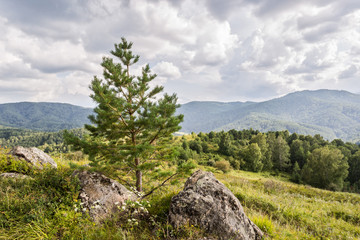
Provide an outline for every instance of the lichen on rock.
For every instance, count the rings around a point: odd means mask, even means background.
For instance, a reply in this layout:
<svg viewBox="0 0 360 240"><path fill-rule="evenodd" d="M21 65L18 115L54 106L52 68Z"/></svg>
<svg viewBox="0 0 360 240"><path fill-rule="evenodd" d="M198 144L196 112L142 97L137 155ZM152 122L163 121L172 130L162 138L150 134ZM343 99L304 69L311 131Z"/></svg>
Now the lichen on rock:
<svg viewBox="0 0 360 240"><path fill-rule="evenodd" d="M185 183L184 190L172 198L169 215L170 223L177 228L187 224L196 225L221 239L239 239L243 240L252 239L257 240L262 239L263 233L245 214L239 200L234 196L232 192L216 179L212 173L199 170L192 175Z"/></svg>

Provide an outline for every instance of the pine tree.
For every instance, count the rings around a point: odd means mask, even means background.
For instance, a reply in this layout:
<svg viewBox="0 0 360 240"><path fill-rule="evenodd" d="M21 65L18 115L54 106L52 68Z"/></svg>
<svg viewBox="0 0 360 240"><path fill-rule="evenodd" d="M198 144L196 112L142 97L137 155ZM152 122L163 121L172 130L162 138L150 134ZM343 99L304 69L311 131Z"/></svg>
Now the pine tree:
<svg viewBox="0 0 360 240"><path fill-rule="evenodd" d="M94 92L90 96L97 104L93 115L88 116L93 125L84 125L90 133L86 139L80 139L65 133L67 142L82 150L88 155L95 164L110 165L124 172L130 172L136 179L136 190L142 193L143 189L142 177L144 172L150 172L161 163L155 160L155 156L165 145L166 139L181 128L179 124L183 121L183 115L175 116L175 112L178 107L176 95L164 94L162 98L157 97L163 90L162 85L151 88L149 84L157 75L152 74L149 65L142 68L142 74L138 76L131 75L130 67L139 61L139 56L132 53L132 43L123 38L120 44L115 44L115 49L110 53L121 61L115 62L112 58L104 57L101 65L104 69L103 74L104 80L95 76L89 88Z"/></svg>

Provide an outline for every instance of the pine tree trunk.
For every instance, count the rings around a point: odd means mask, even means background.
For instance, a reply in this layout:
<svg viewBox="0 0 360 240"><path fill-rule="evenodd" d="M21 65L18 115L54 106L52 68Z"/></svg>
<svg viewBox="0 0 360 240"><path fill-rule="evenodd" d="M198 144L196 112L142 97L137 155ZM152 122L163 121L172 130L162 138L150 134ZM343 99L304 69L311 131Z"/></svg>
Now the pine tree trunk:
<svg viewBox="0 0 360 240"><path fill-rule="evenodd" d="M142 174L141 170L136 170L136 189L138 192L142 192ZM139 159L137 158L135 158L135 165L138 166L139 164Z"/></svg>

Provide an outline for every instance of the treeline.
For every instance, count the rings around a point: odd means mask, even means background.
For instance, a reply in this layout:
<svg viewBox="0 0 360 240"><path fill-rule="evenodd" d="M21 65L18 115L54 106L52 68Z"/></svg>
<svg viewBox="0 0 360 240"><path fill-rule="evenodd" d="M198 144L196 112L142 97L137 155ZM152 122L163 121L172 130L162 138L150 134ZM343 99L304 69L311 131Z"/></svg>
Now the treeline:
<svg viewBox="0 0 360 240"><path fill-rule="evenodd" d="M336 139L330 142L324 139L320 135L310 136L300 135L295 133L291 134L287 131L281 131L262 133L255 130L250 129L241 131L231 130L228 132L215 132L194 134L182 137L179 150L179 157L180 161L185 161L190 158L196 159L201 164L210 166L214 166L224 171L230 170L230 168L256 172L267 171L274 174L285 173L290 175L292 181L299 183L305 183L320 188L339 191L343 191L360 192L360 149L359 145Z"/></svg>
<svg viewBox="0 0 360 240"><path fill-rule="evenodd" d="M45 132L35 131L24 129L12 129L0 129L0 146L10 148L16 146L33 147L37 147L43 150L48 153L54 153L52 152L63 153L67 153L71 151L71 147L64 143L64 139L63 136L64 130L56 132ZM85 129L78 129L68 130L73 133L77 136L82 137L85 133Z"/></svg>
<svg viewBox="0 0 360 240"><path fill-rule="evenodd" d="M297 183L303 183L325 189L340 191L360 192L360 145L336 139L330 142L318 134L313 136L307 135L291 134L287 131L281 131L262 133L256 130L249 129L241 131L233 130L228 131L204 133L185 135L180 138L177 157L180 163L192 158L200 164L215 167L225 172L231 169L259 172L264 171L274 174L286 173L291 176L291 180ZM55 132L42 132L23 129L0 129L0 146L9 148L19 145L26 147L37 147L48 153L67 153L71 152L71 147L64 143L63 131ZM84 129L71 129L76 136L83 137L86 133Z"/></svg>

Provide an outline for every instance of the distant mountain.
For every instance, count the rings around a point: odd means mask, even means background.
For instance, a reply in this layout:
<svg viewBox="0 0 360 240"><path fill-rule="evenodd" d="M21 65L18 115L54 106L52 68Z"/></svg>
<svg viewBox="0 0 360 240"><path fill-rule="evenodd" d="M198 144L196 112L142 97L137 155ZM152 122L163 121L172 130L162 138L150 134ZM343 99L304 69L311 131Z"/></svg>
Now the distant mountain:
<svg viewBox="0 0 360 240"><path fill-rule="evenodd" d="M45 131L57 131L63 129L69 129L83 127L84 123L89 123L87 116L91 114L93 110L89 108L85 108L68 104L60 103L50 103L42 102L38 103L28 102L16 103L0 104L0 124L3 127L9 127L22 128Z"/></svg>
<svg viewBox="0 0 360 240"><path fill-rule="evenodd" d="M330 90L317 90L315 91L303 91L292 93L282 97L263 102L233 102L229 103L213 102L192 102L182 105L178 112L185 115L182 132L204 132L226 130L234 129L239 130L251 128L259 130L264 132L268 131L285 130L302 134L310 135L319 134L328 139L340 138L347 141L356 141L360 140L360 95L344 91Z"/></svg>
<svg viewBox="0 0 360 240"><path fill-rule="evenodd" d="M327 139L341 138L346 141L360 141L360 95L344 91L330 90L316 90L295 92L282 97L262 102L232 102L228 103L218 102L192 102L182 105L177 112L185 115L181 131L186 133L218 131L234 129L239 130L251 128L264 132L282 130L287 130L301 134L310 135L320 134ZM92 114L92 109L61 103L40 103L22 102L18 103L0 104L0 128L5 127L25 128L34 130L53 131L82 127L85 123L89 123L87 116Z"/></svg>

